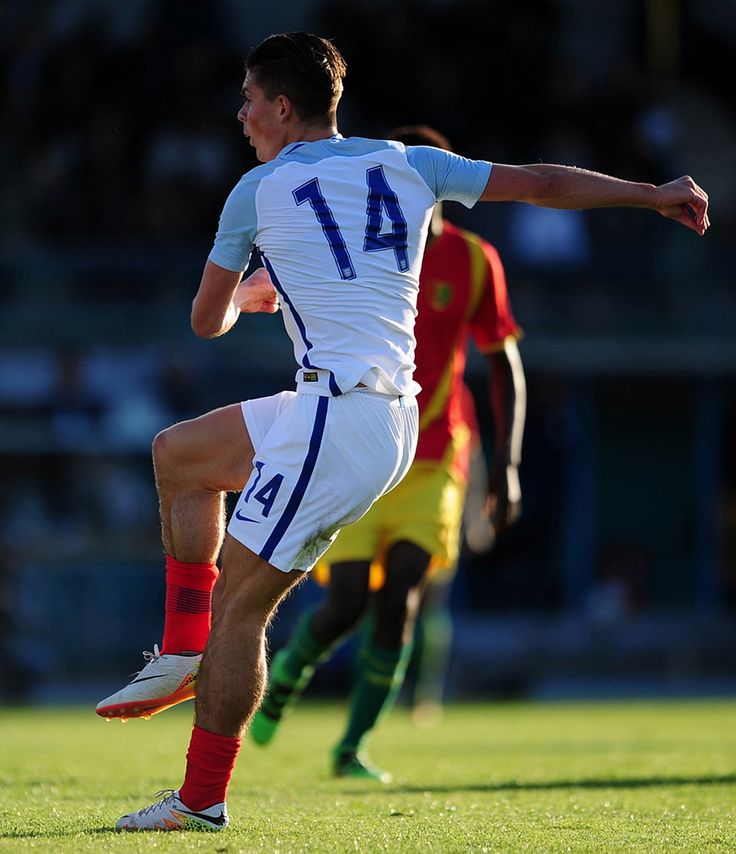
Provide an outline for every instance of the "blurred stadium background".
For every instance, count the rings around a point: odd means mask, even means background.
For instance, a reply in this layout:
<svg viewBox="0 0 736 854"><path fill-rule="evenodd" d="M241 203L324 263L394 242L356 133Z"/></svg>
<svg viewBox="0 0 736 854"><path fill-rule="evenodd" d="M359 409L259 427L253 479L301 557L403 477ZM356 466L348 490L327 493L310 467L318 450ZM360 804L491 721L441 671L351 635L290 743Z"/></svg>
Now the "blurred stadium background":
<svg viewBox="0 0 736 854"><path fill-rule="evenodd" d="M188 331L189 308L225 196L238 175L256 164L235 123L244 54L270 32L309 28L333 38L349 63L347 90L340 116L344 135L382 135L395 123L426 122L445 132L460 153L506 162L558 161L657 183L690 172L711 194L713 228L703 241L647 212L549 212L513 205L447 210L450 219L480 232L498 247L506 263L515 314L527 333L521 347L530 386L523 473L524 519L487 553L464 556L453 595L456 630L450 695L529 696L736 693L736 289L736 3L732 0L378 0L295 0L269 5L226 0L4 0L0 5L2 131L0 173L0 695L5 702L95 697L98 684L108 689L160 635L164 579L148 447L157 429L210 408L290 385L293 359L279 317L247 319L220 342L200 342ZM274 630L275 646L304 599L318 594L307 584L288 602ZM326 690L345 680L339 658L316 685ZM476 358L467 379L482 401L485 378ZM489 412L481 408L484 443L494 442Z"/></svg>

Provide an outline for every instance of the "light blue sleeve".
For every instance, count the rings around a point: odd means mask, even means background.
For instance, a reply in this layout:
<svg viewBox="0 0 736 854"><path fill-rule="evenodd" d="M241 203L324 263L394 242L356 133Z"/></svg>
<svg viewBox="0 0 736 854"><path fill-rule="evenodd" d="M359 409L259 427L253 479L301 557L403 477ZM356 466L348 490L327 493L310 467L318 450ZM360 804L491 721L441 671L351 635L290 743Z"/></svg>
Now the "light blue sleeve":
<svg viewBox="0 0 736 854"><path fill-rule="evenodd" d="M214 245L209 255L209 260L221 267L236 272L243 272L247 267L254 243L257 223L255 200L255 192L259 182L246 173L232 191L226 201L220 217Z"/></svg>
<svg viewBox="0 0 736 854"><path fill-rule="evenodd" d="M418 171L438 201L447 200L459 201L469 208L474 206L484 190L492 170L492 162L467 159L451 152L429 146L406 146L407 158L411 166Z"/></svg>

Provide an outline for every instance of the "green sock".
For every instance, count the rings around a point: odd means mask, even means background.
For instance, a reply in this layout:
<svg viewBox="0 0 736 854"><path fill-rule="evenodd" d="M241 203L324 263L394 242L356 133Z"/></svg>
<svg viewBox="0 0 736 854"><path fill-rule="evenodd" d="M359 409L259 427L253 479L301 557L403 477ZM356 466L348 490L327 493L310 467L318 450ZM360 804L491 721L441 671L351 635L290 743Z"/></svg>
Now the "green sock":
<svg viewBox="0 0 736 854"><path fill-rule="evenodd" d="M421 615L418 623L421 634L421 654L419 658L413 699L415 705L427 702L441 704L443 700L445 680L448 666L453 629L451 616L447 608L433 608L428 613Z"/></svg>
<svg viewBox="0 0 736 854"><path fill-rule="evenodd" d="M411 651L411 643L400 649L386 649L377 645L370 636L370 623L366 628L358 659L358 668L350 703L349 718L346 730L335 750L336 753L351 751L357 753L369 731L373 728L381 713L388 710L393 703L401 687Z"/></svg>
<svg viewBox="0 0 736 854"><path fill-rule="evenodd" d="M317 606L314 606L303 613L297 622L287 645L274 656L272 679L280 683L301 691L311 678L318 663L326 657L331 647L323 644L315 638L309 626Z"/></svg>
<svg viewBox="0 0 736 854"><path fill-rule="evenodd" d="M282 719L285 708L296 701L311 678L319 661L327 657L330 647L322 644L312 635L310 625L314 608L302 614L296 625L287 645L276 653L271 661L267 689L260 707L255 714L250 724L249 735L257 745L265 746L273 739Z"/></svg>

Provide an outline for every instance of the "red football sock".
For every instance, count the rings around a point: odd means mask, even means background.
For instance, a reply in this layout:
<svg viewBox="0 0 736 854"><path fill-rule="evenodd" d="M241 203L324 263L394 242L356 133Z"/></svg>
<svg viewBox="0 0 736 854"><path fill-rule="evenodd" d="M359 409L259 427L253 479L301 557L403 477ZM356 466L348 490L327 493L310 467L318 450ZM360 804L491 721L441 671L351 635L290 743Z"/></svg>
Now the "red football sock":
<svg viewBox="0 0 736 854"><path fill-rule="evenodd" d="M187 764L184 782L179 792L180 798L188 808L195 811L205 809L217 803L224 802L227 789L241 744L241 738L215 734L194 725L187 755Z"/></svg>
<svg viewBox="0 0 736 854"><path fill-rule="evenodd" d="M215 564L183 563L168 555L166 555L166 612L162 650L163 654L200 653L204 650L209 633L211 620L211 593L218 576L218 570Z"/></svg>

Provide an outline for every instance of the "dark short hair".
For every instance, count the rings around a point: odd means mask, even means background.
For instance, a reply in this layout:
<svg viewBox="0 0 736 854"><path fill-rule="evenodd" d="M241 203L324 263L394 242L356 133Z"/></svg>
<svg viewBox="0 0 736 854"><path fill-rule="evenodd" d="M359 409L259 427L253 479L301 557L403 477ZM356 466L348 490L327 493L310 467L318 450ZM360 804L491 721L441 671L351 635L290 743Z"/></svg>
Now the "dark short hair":
<svg viewBox="0 0 736 854"><path fill-rule="evenodd" d="M424 145L431 146L448 151L453 151L448 139L438 131L431 127L426 125L407 125L395 128L387 134L387 138L401 142L405 145L415 146L416 145Z"/></svg>
<svg viewBox="0 0 736 854"><path fill-rule="evenodd" d="M295 111L302 120L322 120L328 123L335 123L337 105L343 90L342 81L346 74L347 66L341 54L330 41L307 32L290 32L270 36L251 51L246 60L245 67L255 78L257 85L263 89L269 101L282 94L290 100Z"/></svg>

